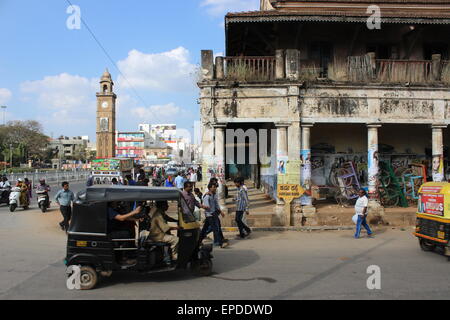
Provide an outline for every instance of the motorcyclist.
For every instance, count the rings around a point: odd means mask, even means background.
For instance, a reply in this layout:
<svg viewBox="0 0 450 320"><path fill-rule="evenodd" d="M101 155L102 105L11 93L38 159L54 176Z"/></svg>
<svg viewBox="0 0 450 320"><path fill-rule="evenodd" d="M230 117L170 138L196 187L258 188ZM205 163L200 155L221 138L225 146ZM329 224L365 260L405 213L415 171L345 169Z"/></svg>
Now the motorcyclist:
<svg viewBox="0 0 450 320"><path fill-rule="evenodd" d="M20 198L20 204L24 206L24 207L28 207L29 205L27 192L28 190L28 186L27 186L22 178L19 178L17 183L16 187L19 187L21 191Z"/></svg>
<svg viewBox="0 0 450 320"><path fill-rule="evenodd" d="M1 188L0 195L0 200L1 198L3 203L4 202L8 203L9 201L9 195L11 188L10 182L8 180L6 176L3 176L1 181L0 182L0 190Z"/></svg>
<svg viewBox="0 0 450 320"><path fill-rule="evenodd" d="M49 203L49 194L48 194L51 190L50 186L46 183L45 179L41 179L39 180L40 184L37 186L36 191L37 193L38 191L40 195L45 195L46 199L46 203L48 207ZM42 193L43 192L45 193Z"/></svg>

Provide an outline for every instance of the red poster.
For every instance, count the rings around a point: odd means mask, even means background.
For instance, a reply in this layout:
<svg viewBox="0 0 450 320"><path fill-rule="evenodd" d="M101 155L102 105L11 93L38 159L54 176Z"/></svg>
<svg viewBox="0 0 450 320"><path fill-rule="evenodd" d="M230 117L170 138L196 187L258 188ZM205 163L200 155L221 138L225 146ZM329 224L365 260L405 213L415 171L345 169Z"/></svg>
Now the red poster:
<svg viewBox="0 0 450 320"><path fill-rule="evenodd" d="M432 214L434 215L443 216L444 214L444 195L440 194L423 194L422 193L421 198L419 205L419 212L422 213Z"/></svg>

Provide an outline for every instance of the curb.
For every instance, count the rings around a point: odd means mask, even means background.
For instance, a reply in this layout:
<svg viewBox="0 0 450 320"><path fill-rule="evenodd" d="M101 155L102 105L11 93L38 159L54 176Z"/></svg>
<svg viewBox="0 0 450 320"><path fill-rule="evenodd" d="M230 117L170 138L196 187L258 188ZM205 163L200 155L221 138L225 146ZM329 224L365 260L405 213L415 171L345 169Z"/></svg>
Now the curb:
<svg viewBox="0 0 450 320"><path fill-rule="evenodd" d="M298 231L302 232L307 231L332 231L337 230L335 231L346 230L354 230L356 226L312 226L308 227L258 227L252 228L251 226L251 230L256 232L265 231L273 232L294 231ZM236 227L223 227L222 230L224 232L238 232L238 228Z"/></svg>

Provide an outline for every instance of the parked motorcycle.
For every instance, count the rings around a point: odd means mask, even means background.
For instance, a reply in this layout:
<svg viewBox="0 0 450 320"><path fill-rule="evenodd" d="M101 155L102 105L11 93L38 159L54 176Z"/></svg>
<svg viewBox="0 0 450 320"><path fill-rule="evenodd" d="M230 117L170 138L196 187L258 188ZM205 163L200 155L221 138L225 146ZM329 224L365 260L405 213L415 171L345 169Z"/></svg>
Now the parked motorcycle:
<svg viewBox="0 0 450 320"><path fill-rule="evenodd" d="M37 196L37 200L39 208L41 209L42 213L45 213L50 206L50 200L49 202L48 192L44 190L37 190L36 192Z"/></svg>
<svg viewBox="0 0 450 320"><path fill-rule="evenodd" d="M9 202L10 212L14 212L17 208L18 206L22 206L26 211L29 207L29 204L27 203L20 203L21 189L20 187L15 187L11 189L11 192L9 198Z"/></svg>
<svg viewBox="0 0 450 320"><path fill-rule="evenodd" d="M9 197L11 192L11 188L9 187L7 188L0 188L0 204L2 204L4 203L9 206Z"/></svg>

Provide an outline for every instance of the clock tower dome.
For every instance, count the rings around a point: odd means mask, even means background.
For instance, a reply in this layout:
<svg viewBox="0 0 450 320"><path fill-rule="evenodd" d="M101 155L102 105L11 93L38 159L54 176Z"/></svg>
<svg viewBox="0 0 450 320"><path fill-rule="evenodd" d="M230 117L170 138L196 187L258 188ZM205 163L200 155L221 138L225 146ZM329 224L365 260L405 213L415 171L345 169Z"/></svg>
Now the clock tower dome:
<svg viewBox="0 0 450 320"><path fill-rule="evenodd" d="M100 83L100 92L96 93L97 99L97 127L96 134L97 154L97 158L111 158L116 156L115 149L116 116L115 103L117 98L113 91L114 84L112 80L111 75L106 68L101 78Z"/></svg>

